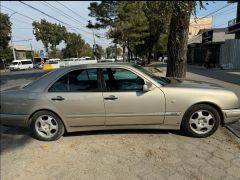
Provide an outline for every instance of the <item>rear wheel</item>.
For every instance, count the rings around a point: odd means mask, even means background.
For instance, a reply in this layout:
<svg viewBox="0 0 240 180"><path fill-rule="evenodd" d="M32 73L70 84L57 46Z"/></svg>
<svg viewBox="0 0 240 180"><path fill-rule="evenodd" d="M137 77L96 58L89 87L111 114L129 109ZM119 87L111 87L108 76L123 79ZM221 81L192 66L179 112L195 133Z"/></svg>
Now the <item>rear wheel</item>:
<svg viewBox="0 0 240 180"><path fill-rule="evenodd" d="M63 135L64 131L64 126L60 118L53 113L48 111L40 111L36 113L35 113L32 118L32 123L31 125L33 132L34 135L37 139L45 141L53 141L58 139Z"/></svg>
<svg viewBox="0 0 240 180"><path fill-rule="evenodd" d="M199 138L203 137L207 137L211 135L218 129L220 122L220 117L218 111L213 107L209 105L203 104L198 104L193 106L185 113L185 114L183 118L181 126L185 133L193 137L199 137Z"/></svg>

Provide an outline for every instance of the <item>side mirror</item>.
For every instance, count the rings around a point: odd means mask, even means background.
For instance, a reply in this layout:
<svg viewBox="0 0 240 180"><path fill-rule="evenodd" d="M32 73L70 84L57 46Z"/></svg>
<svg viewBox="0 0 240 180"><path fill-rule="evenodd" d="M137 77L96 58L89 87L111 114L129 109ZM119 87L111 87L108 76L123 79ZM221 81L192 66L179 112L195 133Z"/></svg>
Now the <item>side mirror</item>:
<svg viewBox="0 0 240 180"><path fill-rule="evenodd" d="M148 86L145 84L143 86L143 92L148 92L150 90Z"/></svg>

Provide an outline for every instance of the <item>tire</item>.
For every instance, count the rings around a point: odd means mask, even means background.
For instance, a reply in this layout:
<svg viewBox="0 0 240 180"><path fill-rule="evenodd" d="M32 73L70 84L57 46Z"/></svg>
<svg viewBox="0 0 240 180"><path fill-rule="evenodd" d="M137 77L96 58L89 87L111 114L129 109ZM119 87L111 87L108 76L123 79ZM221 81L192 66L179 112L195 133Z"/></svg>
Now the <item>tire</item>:
<svg viewBox="0 0 240 180"><path fill-rule="evenodd" d="M64 125L61 119L55 114L49 111L39 111L34 114L32 118L31 128L33 132L34 137L39 140L46 141L53 141L58 139L64 134L65 130Z"/></svg>
<svg viewBox="0 0 240 180"><path fill-rule="evenodd" d="M209 105L205 104L198 104L193 106L184 114L184 116L181 125L181 129L188 135L192 137L202 138L212 136L218 128L220 124L221 119L219 114L217 110L213 107Z"/></svg>

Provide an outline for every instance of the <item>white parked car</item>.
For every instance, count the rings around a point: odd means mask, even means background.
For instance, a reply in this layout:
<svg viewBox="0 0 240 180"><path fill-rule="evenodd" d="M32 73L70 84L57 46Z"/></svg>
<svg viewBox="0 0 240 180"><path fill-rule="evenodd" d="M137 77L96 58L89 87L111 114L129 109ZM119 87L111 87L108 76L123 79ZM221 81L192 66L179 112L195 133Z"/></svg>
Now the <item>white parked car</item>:
<svg viewBox="0 0 240 180"><path fill-rule="evenodd" d="M45 64L51 64L52 69L56 69L61 67L60 66L59 60L49 60L45 62L47 63Z"/></svg>
<svg viewBox="0 0 240 180"><path fill-rule="evenodd" d="M24 59L20 60L15 60L11 62L13 63L9 66L9 70L11 71L15 70L19 70L32 69L33 68L33 64L32 60L28 59Z"/></svg>

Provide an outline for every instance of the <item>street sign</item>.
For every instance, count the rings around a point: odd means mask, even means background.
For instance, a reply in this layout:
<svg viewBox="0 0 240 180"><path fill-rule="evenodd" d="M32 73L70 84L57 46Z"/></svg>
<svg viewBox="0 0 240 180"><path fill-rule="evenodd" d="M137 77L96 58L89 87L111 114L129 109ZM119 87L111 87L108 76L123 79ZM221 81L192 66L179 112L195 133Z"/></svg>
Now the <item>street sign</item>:
<svg viewBox="0 0 240 180"><path fill-rule="evenodd" d="M97 48L97 44L93 44L93 49L96 49Z"/></svg>
<svg viewBox="0 0 240 180"><path fill-rule="evenodd" d="M40 57L44 57L45 55L44 54L44 50L40 50Z"/></svg>
<svg viewBox="0 0 240 180"><path fill-rule="evenodd" d="M202 44L206 44L207 43L212 42L213 36L213 30L211 30L209 31L203 32L202 37Z"/></svg>

